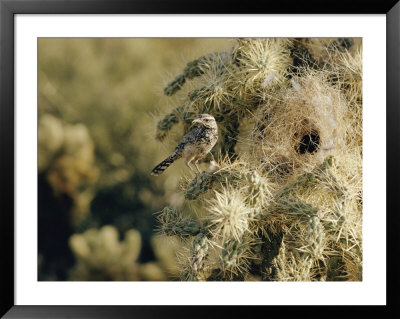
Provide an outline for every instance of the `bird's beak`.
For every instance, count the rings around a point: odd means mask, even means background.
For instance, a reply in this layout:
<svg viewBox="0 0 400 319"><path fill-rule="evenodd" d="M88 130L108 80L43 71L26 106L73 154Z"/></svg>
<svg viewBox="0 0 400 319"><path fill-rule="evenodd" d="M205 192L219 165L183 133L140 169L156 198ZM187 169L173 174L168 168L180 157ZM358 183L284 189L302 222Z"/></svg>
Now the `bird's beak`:
<svg viewBox="0 0 400 319"><path fill-rule="evenodd" d="M197 123L202 124L202 123L201 119L195 119L192 121L192 125L193 124Z"/></svg>

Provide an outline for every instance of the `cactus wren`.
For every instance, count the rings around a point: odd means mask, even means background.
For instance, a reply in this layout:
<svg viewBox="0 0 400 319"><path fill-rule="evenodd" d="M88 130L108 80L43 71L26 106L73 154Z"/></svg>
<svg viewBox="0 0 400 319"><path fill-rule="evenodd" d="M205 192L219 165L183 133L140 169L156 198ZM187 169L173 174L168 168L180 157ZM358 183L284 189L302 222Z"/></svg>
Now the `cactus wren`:
<svg viewBox="0 0 400 319"><path fill-rule="evenodd" d="M200 170L196 163L207 154L213 148L217 141L218 137L218 128L214 117L208 114L200 114L191 122L194 124L198 124L185 135L183 137L179 144L171 155L159 164L152 170L151 175L158 175L165 171L174 161L182 157L185 158L185 164L197 175L190 165L193 160L197 170L200 174Z"/></svg>

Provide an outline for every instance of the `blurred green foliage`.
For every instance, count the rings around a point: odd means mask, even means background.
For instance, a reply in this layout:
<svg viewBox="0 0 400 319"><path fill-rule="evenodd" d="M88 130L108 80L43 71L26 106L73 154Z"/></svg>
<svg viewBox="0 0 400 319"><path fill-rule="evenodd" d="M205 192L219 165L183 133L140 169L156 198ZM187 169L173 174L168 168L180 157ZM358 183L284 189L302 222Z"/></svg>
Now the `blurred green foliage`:
<svg viewBox="0 0 400 319"><path fill-rule="evenodd" d="M177 71L186 62L209 51L225 50L229 44L228 39L182 39L78 38L40 38L38 44L38 104L39 136L38 201L39 261L38 280L94 280L133 280L152 280L171 279L173 274L173 261L166 261L165 251L161 262L154 247L154 211L158 211L177 196L175 191L179 178L173 174L155 179L150 174L151 168L170 151L154 140L155 133L154 116L168 110L171 102L163 95L163 86L174 77L165 73ZM109 276L116 271L92 274L87 269L77 272L83 266L76 267L77 259L69 244L70 237L94 228L98 229L106 224L118 230L121 243L129 230L136 229L141 235L142 248L137 259L131 262L141 264L160 262L155 268L150 264L145 273L132 277L120 275ZM172 171L181 169L178 164ZM169 249L171 256L173 260L173 249ZM150 269L155 269L152 277ZM87 260L81 256L80 260Z"/></svg>

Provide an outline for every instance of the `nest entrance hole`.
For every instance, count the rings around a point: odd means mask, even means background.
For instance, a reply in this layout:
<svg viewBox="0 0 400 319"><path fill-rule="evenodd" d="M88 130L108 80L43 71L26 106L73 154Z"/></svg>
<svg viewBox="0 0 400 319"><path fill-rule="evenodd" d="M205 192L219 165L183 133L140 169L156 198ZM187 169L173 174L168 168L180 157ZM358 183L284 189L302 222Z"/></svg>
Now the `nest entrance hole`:
<svg viewBox="0 0 400 319"><path fill-rule="evenodd" d="M302 136L299 143L296 148L297 152L300 154L313 153L317 151L318 151L320 143L320 137L317 131L313 130L311 132L306 134Z"/></svg>

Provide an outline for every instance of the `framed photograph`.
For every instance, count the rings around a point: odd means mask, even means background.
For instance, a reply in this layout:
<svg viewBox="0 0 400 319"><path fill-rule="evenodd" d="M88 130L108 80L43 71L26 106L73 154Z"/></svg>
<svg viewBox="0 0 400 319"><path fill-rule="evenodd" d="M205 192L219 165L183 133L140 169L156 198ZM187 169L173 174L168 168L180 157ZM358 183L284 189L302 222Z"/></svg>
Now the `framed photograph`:
<svg viewBox="0 0 400 319"><path fill-rule="evenodd" d="M208 2L198 5L174 1L0 1L1 37L0 60L0 122L1 240L3 244L1 268L1 315L5 318L115 318L181 316L201 316L231 312L246 314L267 305L266 311L301 316L312 311L329 311L348 317L367 312L389 318L399 314L394 291L397 281L394 271L396 193L399 123L399 28L400 5L397 1L373 2L298 3L250 4L244 8Z"/></svg>

